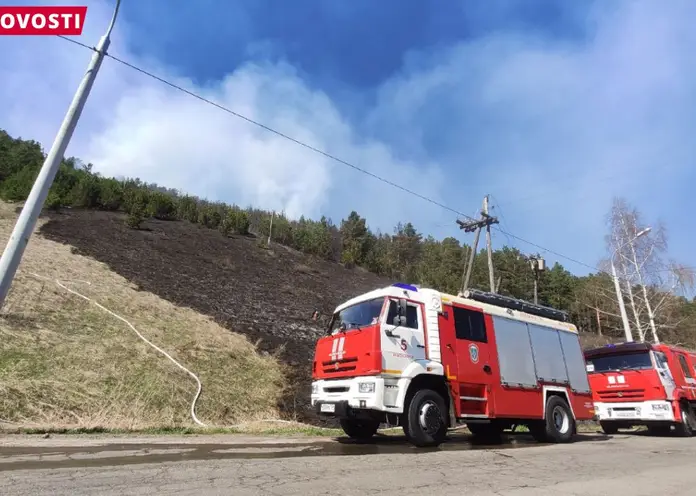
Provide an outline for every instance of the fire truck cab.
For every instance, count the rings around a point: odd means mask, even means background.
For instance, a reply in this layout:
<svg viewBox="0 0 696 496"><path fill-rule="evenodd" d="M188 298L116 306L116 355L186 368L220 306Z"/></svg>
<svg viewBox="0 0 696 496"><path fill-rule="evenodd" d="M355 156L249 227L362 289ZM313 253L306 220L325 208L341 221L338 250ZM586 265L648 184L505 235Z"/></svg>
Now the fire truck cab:
<svg viewBox="0 0 696 496"><path fill-rule="evenodd" d="M416 446L436 446L444 441L448 429L464 422L474 435L497 435L513 425L527 425L537 441L569 442L575 434L576 421L593 419L592 397L577 331L563 312L495 294L468 289L461 297L399 283L355 297L336 308L326 335L318 340L315 350L311 403L319 414L337 417L348 437L363 439L373 436L381 424L401 425L408 440Z"/></svg>
<svg viewBox="0 0 696 496"><path fill-rule="evenodd" d="M616 433L619 429L646 425L651 433L662 434L670 432L672 427L682 436L692 436L696 430L696 353L666 345L655 345L643 342L627 342L586 350L585 357L592 390L595 410L603 431L608 434Z"/></svg>

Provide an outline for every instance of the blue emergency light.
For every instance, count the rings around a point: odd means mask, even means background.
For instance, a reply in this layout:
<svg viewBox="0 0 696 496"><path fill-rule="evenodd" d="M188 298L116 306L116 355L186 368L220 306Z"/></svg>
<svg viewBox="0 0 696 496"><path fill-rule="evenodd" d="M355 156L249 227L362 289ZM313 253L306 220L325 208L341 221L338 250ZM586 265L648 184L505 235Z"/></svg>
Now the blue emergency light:
<svg viewBox="0 0 696 496"><path fill-rule="evenodd" d="M391 287L396 287L410 291L416 292L419 290L415 286L403 283L395 283L391 285L393 286Z"/></svg>

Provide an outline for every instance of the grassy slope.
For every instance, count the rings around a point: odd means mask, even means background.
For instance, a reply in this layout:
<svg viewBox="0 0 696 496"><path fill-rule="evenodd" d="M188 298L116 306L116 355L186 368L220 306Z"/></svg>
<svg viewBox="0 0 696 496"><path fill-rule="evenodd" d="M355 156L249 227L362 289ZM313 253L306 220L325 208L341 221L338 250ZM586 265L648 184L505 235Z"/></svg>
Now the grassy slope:
<svg viewBox="0 0 696 496"><path fill-rule="evenodd" d="M274 356L261 353L245 337L222 328L209 318L189 309L178 307L150 293L136 291L134 286L99 262L71 253L70 247L36 236L31 240L0 320L0 423L7 425L49 425L53 427L91 428L95 427L130 428L191 425L189 407L197 386L191 378L139 339L129 327L91 304L69 293L50 280L41 280L31 276L32 272L51 279L60 279L69 287L95 300L128 320L149 339L166 350L201 378L203 393L198 403L197 416L208 425L221 426L275 416L283 379L279 362ZM5 244L15 219L14 206L0 203L0 238Z"/></svg>

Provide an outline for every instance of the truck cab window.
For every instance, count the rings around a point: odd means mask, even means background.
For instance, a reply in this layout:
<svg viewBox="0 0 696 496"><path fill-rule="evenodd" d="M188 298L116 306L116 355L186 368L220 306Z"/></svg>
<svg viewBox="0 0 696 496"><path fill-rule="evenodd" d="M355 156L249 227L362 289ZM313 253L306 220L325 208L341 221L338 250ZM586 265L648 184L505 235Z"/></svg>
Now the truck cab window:
<svg viewBox="0 0 696 496"><path fill-rule="evenodd" d="M594 372L602 372L626 370L643 370L652 369L653 365L648 351L634 353L619 353L592 358L587 362L592 364L594 368Z"/></svg>
<svg viewBox="0 0 696 496"><path fill-rule="evenodd" d="M407 306L407 320L405 327L414 329L418 329L418 307L409 303ZM391 325L396 315L396 303L394 300L390 300L389 310L386 323Z"/></svg>
<svg viewBox="0 0 696 496"><path fill-rule="evenodd" d="M684 375L686 379L693 379L693 376L689 367L685 356L681 354L678 354L678 359Z"/></svg>
<svg viewBox="0 0 696 496"><path fill-rule="evenodd" d="M665 354L661 352L655 351L654 353L656 361L657 367L662 370L669 370L669 366L667 360L667 358Z"/></svg>
<svg viewBox="0 0 696 496"><path fill-rule="evenodd" d="M456 338L478 342L487 343L487 336L485 326L484 316L482 312L474 311L461 308L455 306L453 309Z"/></svg>

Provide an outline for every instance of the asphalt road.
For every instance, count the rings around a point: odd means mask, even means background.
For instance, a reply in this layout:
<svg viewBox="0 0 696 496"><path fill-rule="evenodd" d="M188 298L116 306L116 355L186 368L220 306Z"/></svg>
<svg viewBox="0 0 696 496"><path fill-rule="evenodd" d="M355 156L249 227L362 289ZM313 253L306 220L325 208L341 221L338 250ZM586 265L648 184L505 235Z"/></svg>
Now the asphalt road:
<svg viewBox="0 0 696 496"><path fill-rule="evenodd" d="M579 441L568 445L538 445L523 435L510 436L503 444L492 446L475 446L467 436L456 437L437 450L417 450L400 438L382 438L370 445L358 445L341 440L297 438L247 438L227 436L138 438L128 437L93 438L71 437L0 437L0 492L4 495L153 495L338 495L393 494L403 496L427 493L481 495L645 495L668 494L672 496L692 494L696 485L696 438L650 437L635 434L611 436L580 435Z"/></svg>

